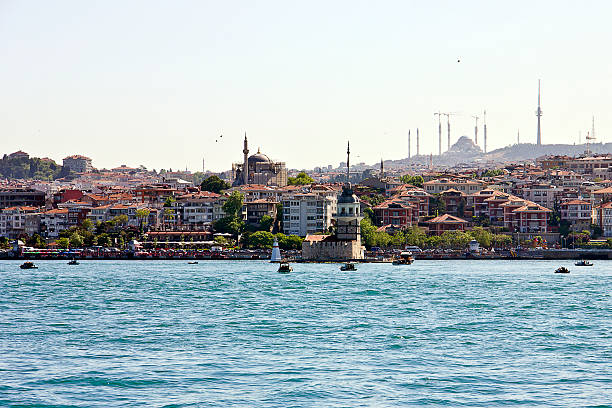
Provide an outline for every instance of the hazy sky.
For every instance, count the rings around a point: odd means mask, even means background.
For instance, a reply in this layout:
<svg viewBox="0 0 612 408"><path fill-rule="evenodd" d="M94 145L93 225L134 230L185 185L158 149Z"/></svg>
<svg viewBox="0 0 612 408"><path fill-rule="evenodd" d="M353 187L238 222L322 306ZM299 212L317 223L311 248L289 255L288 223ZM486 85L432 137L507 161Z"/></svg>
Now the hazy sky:
<svg viewBox="0 0 612 408"><path fill-rule="evenodd" d="M136 166L201 169L203 157L209 170L229 169L233 161L241 161L243 133L248 133L252 153L259 147L272 158L285 161L290 168L305 168L344 161L346 142L350 138L354 162L407 157L407 130L420 127L422 153L437 152L437 110L463 113L452 119L452 137L473 136L474 116L486 109L490 150L514 143L519 128L522 142L536 142L537 79L542 78L543 142L573 143L591 127L591 116L595 114L597 139L611 143L612 54L610 50L612 2L496 1L162 1L20 1L0 0L0 151L8 153L22 149L36 156L60 159L72 153L90 156L95 167Z"/></svg>

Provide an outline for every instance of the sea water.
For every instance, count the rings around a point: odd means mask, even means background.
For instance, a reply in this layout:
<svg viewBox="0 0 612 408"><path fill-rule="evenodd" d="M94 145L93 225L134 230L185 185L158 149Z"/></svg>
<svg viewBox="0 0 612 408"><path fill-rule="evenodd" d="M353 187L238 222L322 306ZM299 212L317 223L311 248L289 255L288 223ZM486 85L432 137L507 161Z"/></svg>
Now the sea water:
<svg viewBox="0 0 612 408"><path fill-rule="evenodd" d="M0 261L0 406L47 407L239 407L530 406L612 406L612 261L595 261L593 267L576 267L568 261L417 261L413 265L361 264L356 272L341 272L338 264L294 264L292 274L277 274L277 265L261 261L202 261L195 266L183 261L83 261L76 267L61 261L38 261L38 270L20 270L18 261ZM571 269L569 276L552 273L561 264Z"/></svg>

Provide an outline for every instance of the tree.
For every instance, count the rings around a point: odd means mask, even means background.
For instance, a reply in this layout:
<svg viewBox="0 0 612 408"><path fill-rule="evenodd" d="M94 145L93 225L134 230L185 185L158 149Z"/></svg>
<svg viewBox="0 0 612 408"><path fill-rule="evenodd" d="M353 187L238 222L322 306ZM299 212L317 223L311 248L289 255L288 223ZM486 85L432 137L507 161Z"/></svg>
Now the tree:
<svg viewBox="0 0 612 408"><path fill-rule="evenodd" d="M119 226L124 226L128 223L129 219L127 215L123 214L113 217L112 221L111 221L114 225Z"/></svg>
<svg viewBox="0 0 612 408"><path fill-rule="evenodd" d="M78 247L82 247L84 242L83 237L76 232L75 232L70 236L69 240L70 246L78 248Z"/></svg>
<svg viewBox="0 0 612 408"><path fill-rule="evenodd" d="M177 200L172 196L171 195L167 197L166 198L163 206L166 207L172 207L172 204Z"/></svg>
<svg viewBox="0 0 612 408"><path fill-rule="evenodd" d="M272 228L274 221L274 219L268 215L263 215L260 220L259 223L259 229L262 231L270 231Z"/></svg>
<svg viewBox="0 0 612 408"><path fill-rule="evenodd" d="M26 245L31 247L38 248L42 248L46 247L46 244L44 240L39 234L35 233L26 241Z"/></svg>
<svg viewBox="0 0 612 408"><path fill-rule="evenodd" d="M422 188L423 186L424 181L423 177L419 175L414 176L406 175L405 175L400 178L401 182L405 184L409 184Z"/></svg>
<svg viewBox="0 0 612 408"><path fill-rule="evenodd" d="M296 177L289 177L288 180L288 184L291 185L305 185L314 183L314 179L309 176L304 172L300 172Z"/></svg>
<svg viewBox="0 0 612 408"><path fill-rule="evenodd" d="M96 241L97 241L97 245L105 247L109 247L112 245L112 241L109 235L105 233L104 234L98 235Z"/></svg>
<svg viewBox="0 0 612 408"><path fill-rule="evenodd" d="M244 198L243 194L237 191L232 192L223 205L223 210L227 216L230 216L242 218L242 211Z"/></svg>
<svg viewBox="0 0 612 408"><path fill-rule="evenodd" d="M220 194L222 191L230 188L230 184L216 176L217 175L213 175L203 180L200 186L202 191L206 191L215 193Z"/></svg>
<svg viewBox="0 0 612 408"><path fill-rule="evenodd" d="M139 222L140 229L142 230L143 226L143 224L148 218L150 214L150 210L146 208L144 208L136 210L135 214Z"/></svg>
<svg viewBox="0 0 612 408"><path fill-rule="evenodd" d="M213 239L214 243L219 245L223 245L227 244L228 240L223 236L218 236Z"/></svg>
<svg viewBox="0 0 612 408"><path fill-rule="evenodd" d="M279 248L285 250L298 250L302 248L303 238L296 235L290 235L288 236L278 232L275 236L279 244Z"/></svg>
<svg viewBox="0 0 612 408"><path fill-rule="evenodd" d="M221 218L213 223L213 227L216 232L225 233L229 233L235 235L240 234L244 229L244 222L236 217L230 216Z"/></svg>
<svg viewBox="0 0 612 408"><path fill-rule="evenodd" d="M70 244L70 240L68 238L62 237L63 238L59 238L56 242L59 248L67 249Z"/></svg>
<svg viewBox="0 0 612 408"><path fill-rule="evenodd" d="M267 249L272 248L273 243L274 239L274 235L268 231L257 231L249 236L247 246L250 248L263 248Z"/></svg>
<svg viewBox="0 0 612 408"><path fill-rule="evenodd" d="M94 224L93 226L93 222L89 219L84 219L81 224L81 229L86 230L84 231L89 231L93 230Z"/></svg>
<svg viewBox="0 0 612 408"><path fill-rule="evenodd" d="M493 234L481 227L474 227L470 233L471 236L479 243L481 247L490 248L492 243Z"/></svg>

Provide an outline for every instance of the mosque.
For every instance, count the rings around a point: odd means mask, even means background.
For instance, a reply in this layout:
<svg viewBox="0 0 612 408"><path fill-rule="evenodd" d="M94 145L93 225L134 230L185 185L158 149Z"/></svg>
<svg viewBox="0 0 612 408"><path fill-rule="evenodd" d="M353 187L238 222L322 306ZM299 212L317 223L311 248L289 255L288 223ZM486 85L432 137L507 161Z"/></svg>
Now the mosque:
<svg viewBox="0 0 612 408"><path fill-rule="evenodd" d="M248 141L245 132L243 154L243 163L232 163L232 172L233 186L253 184L283 187L287 185L288 176L286 166L284 162L274 162L267 156L261 153L259 148L256 154L249 156Z"/></svg>

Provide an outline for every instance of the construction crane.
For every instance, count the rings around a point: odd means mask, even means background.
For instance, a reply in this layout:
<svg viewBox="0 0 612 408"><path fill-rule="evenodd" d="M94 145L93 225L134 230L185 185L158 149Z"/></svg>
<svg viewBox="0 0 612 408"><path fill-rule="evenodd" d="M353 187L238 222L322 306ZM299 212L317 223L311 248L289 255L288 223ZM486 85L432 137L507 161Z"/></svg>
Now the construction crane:
<svg viewBox="0 0 612 408"><path fill-rule="evenodd" d="M440 156L442 152L442 148L441 129L441 119L442 113L439 111L434 113L434 117L437 116L438 116L438 124L439 142L439 154Z"/></svg>
<svg viewBox="0 0 612 408"><path fill-rule="evenodd" d="M590 134L591 133L587 131L586 140L587 148L585 152L585 153L590 154L592 153L590 149L590 142L591 140L595 140L596 138Z"/></svg>
<svg viewBox="0 0 612 408"><path fill-rule="evenodd" d="M478 144L478 121L480 117L476 115L471 116L475 119L475 141L474 141L477 146Z"/></svg>

